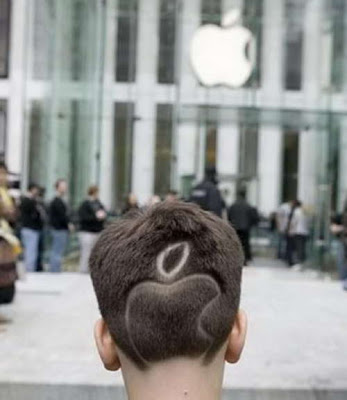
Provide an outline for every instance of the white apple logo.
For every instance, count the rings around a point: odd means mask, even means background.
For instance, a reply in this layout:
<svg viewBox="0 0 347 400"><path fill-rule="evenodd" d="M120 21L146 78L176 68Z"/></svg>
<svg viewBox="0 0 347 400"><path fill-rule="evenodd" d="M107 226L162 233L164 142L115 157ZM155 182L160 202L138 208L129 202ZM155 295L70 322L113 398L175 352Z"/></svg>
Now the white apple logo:
<svg viewBox="0 0 347 400"><path fill-rule="evenodd" d="M220 84L234 87L240 87L247 81L253 69L255 57L255 50L254 39L250 30L242 26L236 24L240 14L239 9L233 9L224 15L222 22L222 27L210 24L204 25L197 30L193 37L191 45L191 63L194 71L201 83L207 86L211 86ZM246 49L248 43L249 45L250 60L246 56Z"/></svg>

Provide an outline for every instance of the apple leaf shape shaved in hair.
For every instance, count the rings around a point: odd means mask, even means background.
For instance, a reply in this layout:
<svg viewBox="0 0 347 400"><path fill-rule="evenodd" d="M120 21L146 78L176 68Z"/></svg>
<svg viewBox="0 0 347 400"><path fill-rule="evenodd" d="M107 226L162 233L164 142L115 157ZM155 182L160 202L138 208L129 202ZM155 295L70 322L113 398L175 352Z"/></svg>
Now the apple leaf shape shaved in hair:
<svg viewBox="0 0 347 400"><path fill-rule="evenodd" d="M208 363L227 339L239 307L241 276L243 261L243 255L237 235L231 226L218 217L203 211L196 205L179 202L163 202L145 211L134 213L114 223L102 233L93 250L90 259L91 274L101 313L115 341L122 351L141 369L150 368L152 363L176 357L202 357L203 362Z"/></svg>

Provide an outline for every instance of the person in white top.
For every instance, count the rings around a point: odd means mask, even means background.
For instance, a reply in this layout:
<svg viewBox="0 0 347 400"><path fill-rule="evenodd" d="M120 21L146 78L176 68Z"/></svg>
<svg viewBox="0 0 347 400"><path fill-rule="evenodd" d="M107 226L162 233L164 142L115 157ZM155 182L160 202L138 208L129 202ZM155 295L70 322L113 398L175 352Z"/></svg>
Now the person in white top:
<svg viewBox="0 0 347 400"><path fill-rule="evenodd" d="M298 264L304 263L306 259L306 244L309 233L309 227L308 218L304 210L301 202L297 200L297 205L294 211L293 217L291 221L290 228L290 234L294 235L295 239L295 246L296 260Z"/></svg>

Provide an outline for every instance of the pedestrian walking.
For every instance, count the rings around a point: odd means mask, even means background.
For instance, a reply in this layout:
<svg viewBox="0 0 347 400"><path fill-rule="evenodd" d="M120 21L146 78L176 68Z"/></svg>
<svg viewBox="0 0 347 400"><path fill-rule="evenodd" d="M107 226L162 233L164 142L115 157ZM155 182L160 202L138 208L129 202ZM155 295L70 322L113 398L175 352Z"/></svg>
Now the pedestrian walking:
<svg viewBox="0 0 347 400"><path fill-rule="evenodd" d="M61 266L67 243L69 232L72 228L70 221L68 207L65 198L68 188L67 182L63 179L59 179L55 184L56 194L49 206L49 218L50 222L52 239L50 259L50 272L61 272Z"/></svg>
<svg viewBox="0 0 347 400"><path fill-rule="evenodd" d="M245 191L240 190L237 195L237 199L230 207L228 211L228 219L236 231L238 235L242 245L244 253L245 259L245 264L252 260L252 254L250 240L250 235L252 227L256 225L259 219L257 209L249 204L246 200L246 195Z"/></svg>
<svg viewBox="0 0 347 400"><path fill-rule="evenodd" d="M285 229L286 235L286 260L289 267L292 267L295 263L296 243L295 222L294 217L295 211L298 206L298 200L295 200L290 203L290 211L288 216L286 230Z"/></svg>
<svg viewBox="0 0 347 400"><path fill-rule="evenodd" d="M20 207L21 234L21 238L24 248L24 266L27 272L34 272L36 268L38 256L40 235L42 231L44 222L44 216L39 204L38 199L40 188L36 183L29 184L27 193L21 198Z"/></svg>
<svg viewBox="0 0 347 400"><path fill-rule="evenodd" d="M91 251L95 243L104 227L104 225L107 215L105 208L98 198L99 190L97 186L94 185L89 187L88 192L88 197L80 206L78 211L79 221L79 230L80 254L80 260L79 271L86 274L89 270L88 264Z"/></svg>
<svg viewBox="0 0 347 400"><path fill-rule="evenodd" d="M309 234L309 226L308 217L302 205L301 201L297 201L297 206L294 211L292 223L293 227L292 228L295 236L296 264L297 267L302 267L302 265L306 260L306 247L307 241Z"/></svg>
<svg viewBox="0 0 347 400"><path fill-rule="evenodd" d="M225 203L219 190L217 184L218 184L216 168L212 167L208 167L205 171L205 176L202 182L196 185L192 190L189 201L198 204L203 210L210 211L217 215L217 216L222 217L225 207Z"/></svg>

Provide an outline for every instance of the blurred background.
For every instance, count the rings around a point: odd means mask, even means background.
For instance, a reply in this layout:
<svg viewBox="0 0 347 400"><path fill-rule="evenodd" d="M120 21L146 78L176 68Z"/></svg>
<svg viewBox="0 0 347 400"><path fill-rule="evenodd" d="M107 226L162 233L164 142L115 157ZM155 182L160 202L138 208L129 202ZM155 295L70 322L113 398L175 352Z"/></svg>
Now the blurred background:
<svg viewBox="0 0 347 400"><path fill-rule="evenodd" d="M324 264L324 251L330 248L330 213L342 210L347 188L346 162L347 142L347 68L347 3L343 0L149 0L96 1L92 0L0 0L0 152L4 154L10 171L19 176L21 188L25 189L30 181L46 187L46 198L52 198L56 179L62 177L68 179L70 202L74 207L83 199L89 183L100 185L100 197L108 208L117 212L123 207L127 194L132 191L143 205L153 194L162 195L174 189L187 198L193 184L202 178L206 166L216 166L220 188L227 203L231 203L240 187L247 189L247 197L266 220L285 201L299 198L312 215L310 257ZM201 24L210 23L220 25L223 13L235 7L241 11L240 23L252 31L256 41L256 61L251 76L241 88L234 89L224 86L208 88L199 83L192 69L189 56L192 36ZM262 237L266 234L259 230L256 235Z"/></svg>

